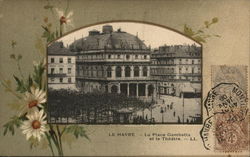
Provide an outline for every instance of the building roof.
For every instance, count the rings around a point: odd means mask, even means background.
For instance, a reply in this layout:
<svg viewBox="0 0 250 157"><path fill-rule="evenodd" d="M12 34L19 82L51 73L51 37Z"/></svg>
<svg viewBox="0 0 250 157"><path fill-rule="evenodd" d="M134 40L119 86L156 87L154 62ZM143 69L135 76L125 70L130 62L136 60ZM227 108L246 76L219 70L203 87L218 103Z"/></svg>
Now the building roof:
<svg viewBox="0 0 250 157"><path fill-rule="evenodd" d="M121 29L116 30L118 31L113 31L113 29L111 25L106 25L104 26L103 27L103 31L101 34L99 31L95 30L90 31L88 36L77 40L70 45L70 49L77 52L81 51L94 50L113 49L134 49L138 50L142 49L143 50L148 49L142 40L141 40L136 36L126 32L121 31Z"/></svg>
<svg viewBox="0 0 250 157"><path fill-rule="evenodd" d="M70 51L68 48L64 47L63 42L59 41L61 42L54 42L49 45L47 51L49 56L50 55L67 55L65 56L70 55L75 55L75 53Z"/></svg>
<svg viewBox="0 0 250 157"><path fill-rule="evenodd" d="M201 57L201 47L194 45L174 45L168 46L170 45L163 45L165 46L160 46L159 49L152 53L152 57L184 57Z"/></svg>

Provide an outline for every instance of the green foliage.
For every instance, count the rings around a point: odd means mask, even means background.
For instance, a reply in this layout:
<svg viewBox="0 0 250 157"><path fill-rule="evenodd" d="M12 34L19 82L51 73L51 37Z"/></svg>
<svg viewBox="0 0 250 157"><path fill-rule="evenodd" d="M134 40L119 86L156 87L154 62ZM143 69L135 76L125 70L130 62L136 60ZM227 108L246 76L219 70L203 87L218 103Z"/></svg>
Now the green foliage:
<svg viewBox="0 0 250 157"><path fill-rule="evenodd" d="M3 134L4 136L8 133L6 132L11 132L12 135L16 134L15 133L15 128L19 128L22 122L21 118L17 116L14 116L10 118L11 120L3 125L4 129L4 132Z"/></svg>
<svg viewBox="0 0 250 157"><path fill-rule="evenodd" d="M35 84L41 88L42 86L42 82L43 76L45 69L45 67L41 64L43 63L39 63L39 64L34 66L33 81L35 83L37 83Z"/></svg>
<svg viewBox="0 0 250 157"><path fill-rule="evenodd" d="M200 28L197 30L192 29L191 27L185 24L183 29L183 33L188 36L195 40L196 41L202 43L206 43L206 39L212 37L222 37L219 35L213 35L207 34L208 29L213 25L213 24L218 23L219 19L217 17L213 17L211 21L204 21L204 26Z"/></svg>
<svg viewBox="0 0 250 157"><path fill-rule="evenodd" d="M79 137L84 137L89 140L90 140L86 133L86 130L85 132L84 127L77 125L69 125L71 126L67 126L64 131L66 134L73 134L76 139Z"/></svg>
<svg viewBox="0 0 250 157"><path fill-rule="evenodd" d="M19 93L23 93L27 91L30 91L30 87L32 86L33 82L32 77L31 79L30 74L27 80L25 81L21 79L20 80L17 76L13 75L14 78L16 82L17 86L16 91L21 92Z"/></svg>
<svg viewBox="0 0 250 157"><path fill-rule="evenodd" d="M26 91L27 91L26 86L23 80L20 79L14 75L13 76L16 82L17 86L16 91L20 91L18 92L23 93Z"/></svg>
<svg viewBox="0 0 250 157"><path fill-rule="evenodd" d="M50 42L54 40L56 36L55 37L55 33L50 31L48 28L49 27L42 26L42 27L44 30L42 37L46 39L48 43L49 42Z"/></svg>

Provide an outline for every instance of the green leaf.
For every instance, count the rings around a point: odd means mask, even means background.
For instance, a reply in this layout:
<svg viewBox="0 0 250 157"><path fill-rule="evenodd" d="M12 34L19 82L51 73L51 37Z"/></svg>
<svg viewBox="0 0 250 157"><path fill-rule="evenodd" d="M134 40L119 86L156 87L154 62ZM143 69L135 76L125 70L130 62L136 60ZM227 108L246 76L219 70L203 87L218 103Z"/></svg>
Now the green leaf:
<svg viewBox="0 0 250 157"><path fill-rule="evenodd" d="M194 31L189 27L185 24L184 27L184 32L187 36L192 37L194 35Z"/></svg>
<svg viewBox="0 0 250 157"><path fill-rule="evenodd" d="M212 20L212 23L217 23L219 19L216 17L215 16Z"/></svg>
<svg viewBox="0 0 250 157"><path fill-rule="evenodd" d="M36 66L34 66L33 78L33 82L37 84L41 89L42 85L43 74L45 70L45 67L43 67L42 63L38 63L40 64Z"/></svg>
<svg viewBox="0 0 250 157"><path fill-rule="evenodd" d="M16 59L15 54L11 54L10 57L12 59Z"/></svg>
<svg viewBox="0 0 250 157"><path fill-rule="evenodd" d="M17 77L14 75L13 76L17 84L17 86L16 90L22 93L25 93L23 92L27 91L23 80L21 80Z"/></svg>
<svg viewBox="0 0 250 157"><path fill-rule="evenodd" d="M14 116L10 118L11 120L3 125L4 129L4 134L3 132L4 137L8 132L11 132L12 135L16 134L15 133L15 128L19 128L22 122L21 119L21 117L15 116Z"/></svg>
<svg viewBox="0 0 250 157"><path fill-rule="evenodd" d="M208 27L209 29L209 24L210 26L209 21L205 21L204 23L207 29Z"/></svg>
<svg viewBox="0 0 250 157"><path fill-rule="evenodd" d="M17 59L19 60L22 59L22 55L20 54L19 54Z"/></svg>
<svg viewBox="0 0 250 157"><path fill-rule="evenodd" d="M195 40L202 43L202 42L205 43L206 43L205 39L200 36L195 36L194 39Z"/></svg>
<svg viewBox="0 0 250 157"><path fill-rule="evenodd" d="M84 127L76 125L70 125L72 126L67 126L65 129L65 133L69 134L73 134L77 140L78 137L84 137L89 140L90 140L86 133L86 130L85 132Z"/></svg>

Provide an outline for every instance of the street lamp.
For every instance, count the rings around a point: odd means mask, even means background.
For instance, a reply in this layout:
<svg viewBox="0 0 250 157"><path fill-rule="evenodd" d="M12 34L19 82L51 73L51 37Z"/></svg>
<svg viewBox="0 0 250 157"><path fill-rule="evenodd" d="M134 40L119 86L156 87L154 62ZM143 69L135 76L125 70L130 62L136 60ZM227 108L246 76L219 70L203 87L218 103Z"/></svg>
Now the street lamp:
<svg viewBox="0 0 250 157"><path fill-rule="evenodd" d="M164 123L164 111L162 106L160 112L162 115L162 123Z"/></svg>

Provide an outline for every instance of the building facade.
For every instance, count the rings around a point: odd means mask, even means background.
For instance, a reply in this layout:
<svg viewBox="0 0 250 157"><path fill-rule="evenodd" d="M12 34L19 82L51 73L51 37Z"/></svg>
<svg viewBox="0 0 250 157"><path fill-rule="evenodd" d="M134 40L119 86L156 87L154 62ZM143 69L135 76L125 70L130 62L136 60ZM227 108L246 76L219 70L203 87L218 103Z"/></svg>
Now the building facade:
<svg viewBox="0 0 250 157"><path fill-rule="evenodd" d="M70 50L76 53L76 82L77 88L86 92L103 91L101 92L120 93L129 96L137 97L146 100L152 100L156 95L156 80L152 79L150 75L150 67L151 61L150 57L151 51L138 37L122 31L119 29L114 32L112 26L108 25L104 25L102 31L102 32L95 30L90 31L88 36L75 41L75 42L70 45Z"/></svg>
<svg viewBox="0 0 250 157"><path fill-rule="evenodd" d="M48 88L57 89L71 89L75 90L76 88L75 83L75 79L76 59L75 54L65 47L64 46L62 42L55 42L48 46Z"/></svg>
<svg viewBox="0 0 250 157"><path fill-rule="evenodd" d="M159 93L161 94L168 95L181 96L182 92L196 97L200 97L201 91L201 85L202 77L201 70L202 60L201 47L194 45L179 45L169 46L165 45L160 47L151 54L152 65L151 68L151 74L153 78L158 80Z"/></svg>

